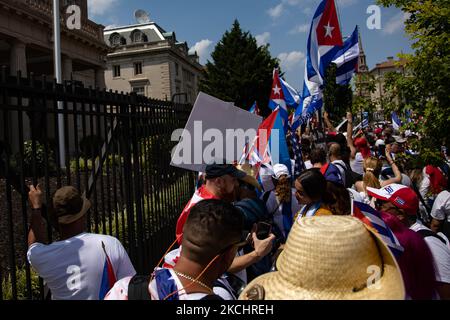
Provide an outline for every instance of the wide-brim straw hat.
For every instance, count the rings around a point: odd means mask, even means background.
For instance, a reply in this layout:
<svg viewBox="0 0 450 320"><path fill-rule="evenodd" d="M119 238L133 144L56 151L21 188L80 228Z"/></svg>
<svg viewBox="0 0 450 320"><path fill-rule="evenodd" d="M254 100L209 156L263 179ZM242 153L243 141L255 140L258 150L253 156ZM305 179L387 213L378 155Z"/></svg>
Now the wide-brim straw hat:
<svg viewBox="0 0 450 320"><path fill-rule="evenodd" d="M238 179L253 186L257 189L261 191L262 191L262 188L260 184L256 178L255 179L256 173L254 167L247 163L243 163L245 164L235 166L237 169L242 171L246 173L245 177Z"/></svg>
<svg viewBox="0 0 450 320"><path fill-rule="evenodd" d="M388 300L404 300L405 292L402 276L394 257L388 248L378 236L366 228L364 224L354 217L346 216L317 216L297 220L290 232L284 250L279 257L276 264L278 271L265 274L253 280L241 294L240 299L247 300L249 291L264 291L264 300Z"/></svg>

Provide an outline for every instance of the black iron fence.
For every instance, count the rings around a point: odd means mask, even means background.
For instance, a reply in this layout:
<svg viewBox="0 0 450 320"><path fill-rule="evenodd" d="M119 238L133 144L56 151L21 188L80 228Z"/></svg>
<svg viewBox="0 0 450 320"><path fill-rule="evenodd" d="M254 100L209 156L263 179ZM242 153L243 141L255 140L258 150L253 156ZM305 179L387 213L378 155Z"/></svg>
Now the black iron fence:
<svg viewBox="0 0 450 320"><path fill-rule="evenodd" d="M4 67L0 76L0 288L0 299L43 299L45 295L45 286L29 265L26 258L28 225L30 213L27 197L29 184L42 184L47 204L56 189L65 185L72 185L87 194L93 204L89 214L89 231L115 236L124 244L138 272L150 272L164 252L174 239L176 219L193 192L194 178L191 173L170 166L170 151L176 143L171 141L172 131L177 128L183 128L191 109L189 105L152 100L136 95L85 88L77 82L67 82L62 85L47 81L45 77L36 80L32 74L27 78L8 76ZM47 222L47 236L49 242L58 240L58 233L52 228L48 212L44 209Z"/></svg>

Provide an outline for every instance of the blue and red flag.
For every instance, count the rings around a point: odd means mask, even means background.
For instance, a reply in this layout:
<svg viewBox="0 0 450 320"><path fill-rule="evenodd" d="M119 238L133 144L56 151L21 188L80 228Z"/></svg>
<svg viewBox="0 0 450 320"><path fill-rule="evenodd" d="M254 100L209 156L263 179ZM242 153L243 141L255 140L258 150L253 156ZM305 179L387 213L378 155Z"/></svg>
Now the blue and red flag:
<svg viewBox="0 0 450 320"><path fill-rule="evenodd" d="M248 154L245 155L245 159L249 161L249 163L255 166L259 166L262 164L272 166L279 163L285 164L291 173L291 163L282 121L280 114L280 108L277 108L270 116L263 121L259 127L254 141L248 150Z"/></svg>
<svg viewBox="0 0 450 320"><path fill-rule="evenodd" d="M279 75L278 69L274 69L273 76L273 83L270 97L269 102L269 106L271 110L276 110L274 109L279 108L279 112L282 119L283 129L284 127L284 132L287 132L288 126L288 121L289 114L284 92Z"/></svg>
<svg viewBox="0 0 450 320"><path fill-rule="evenodd" d="M353 75L358 69L359 53L360 55L359 44L359 33L357 25L354 31L350 37L345 41L343 47L338 51L333 60L332 63L336 64L337 68L336 73L336 83L342 85L348 85L352 79Z"/></svg>
<svg viewBox="0 0 450 320"><path fill-rule="evenodd" d="M106 295L109 291L114 285L117 280L116 276L115 275L113 267L109 257L106 251L104 244L102 240L102 247L105 254L105 259L102 277L102 279L99 292L99 300L103 300Z"/></svg>
<svg viewBox="0 0 450 320"><path fill-rule="evenodd" d="M251 108L250 108L249 112L254 114L256 115L260 115L260 111L257 103L255 100L255 102Z"/></svg>
<svg viewBox="0 0 450 320"><path fill-rule="evenodd" d="M394 234L391 230L382 219L381 214L370 206L361 202L353 201L353 210L352 215L359 219L379 235L383 242L388 246L391 251L397 258L403 253L404 249Z"/></svg>

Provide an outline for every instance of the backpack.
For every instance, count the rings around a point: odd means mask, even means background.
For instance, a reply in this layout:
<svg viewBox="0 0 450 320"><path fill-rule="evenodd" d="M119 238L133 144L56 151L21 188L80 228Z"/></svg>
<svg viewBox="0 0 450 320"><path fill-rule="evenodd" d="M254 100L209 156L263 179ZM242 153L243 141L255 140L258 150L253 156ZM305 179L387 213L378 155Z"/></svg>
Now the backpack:
<svg viewBox="0 0 450 320"><path fill-rule="evenodd" d="M340 163L335 163L333 164L343 169L345 173L345 181L344 181L346 189L347 188L351 188L355 182L359 180L355 179L353 171L346 165L345 166Z"/></svg>
<svg viewBox="0 0 450 320"><path fill-rule="evenodd" d="M440 236L436 233L430 230L424 229L422 229L416 232L421 235L424 239L428 237L433 237L439 239L443 244L447 245L446 241Z"/></svg>
<svg viewBox="0 0 450 320"><path fill-rule="evenodd" d="M148 288L151 276L147 275L145 276L139 275L134 275L130 281L128 287L128 300L148 300L146 301L152 300ZM213 294L204 296L201 300L224 300L220 296Z"/></svg>

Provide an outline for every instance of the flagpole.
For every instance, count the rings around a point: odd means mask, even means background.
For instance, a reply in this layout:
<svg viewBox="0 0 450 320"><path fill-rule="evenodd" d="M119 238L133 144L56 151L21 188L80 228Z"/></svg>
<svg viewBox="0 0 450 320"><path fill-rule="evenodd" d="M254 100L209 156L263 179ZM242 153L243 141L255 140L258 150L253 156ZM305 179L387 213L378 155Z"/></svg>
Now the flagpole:
<svg viewBox="0 0 450 320"><path fill-rule="evenodd" d="M61 53L61 49L60 14L60 9L59 0L53 0L54 39L54 72L57 84L61 84L62 82ZM58 133L59 151L60 167L65 168L66 161L65 160L64 119L63 114L58 114ZM57 102L58 110L63 110L63 105L62 100Z"/></svg>

